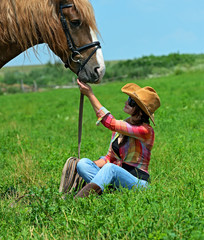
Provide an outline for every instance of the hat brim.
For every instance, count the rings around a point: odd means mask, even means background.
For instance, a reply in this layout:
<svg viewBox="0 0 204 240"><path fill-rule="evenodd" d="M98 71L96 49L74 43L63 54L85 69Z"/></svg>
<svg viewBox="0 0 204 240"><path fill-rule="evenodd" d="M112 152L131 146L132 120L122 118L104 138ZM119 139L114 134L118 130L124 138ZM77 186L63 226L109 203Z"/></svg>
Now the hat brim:
<svg viewBox="0 0 204 240"><path fill-rule="evenodd" d="M125 93L133 99L134 99L137 104L145 113L146 114L149 116L154 125L155 125L154 118L154 114L151 113L148 109L144 103L143 105L143 103L139 98L137 95L137 94L129 92L122 88L123 89L121 89L123 93Z"/></svg>

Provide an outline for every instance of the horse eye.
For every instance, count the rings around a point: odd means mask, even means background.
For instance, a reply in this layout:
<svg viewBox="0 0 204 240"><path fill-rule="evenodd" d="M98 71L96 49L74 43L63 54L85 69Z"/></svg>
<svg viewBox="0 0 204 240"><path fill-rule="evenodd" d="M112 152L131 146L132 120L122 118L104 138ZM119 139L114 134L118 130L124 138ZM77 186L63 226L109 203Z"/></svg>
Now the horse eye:
<svg viewBox="0 0 204 240"><path fill-rule="evenodd" d="M71 27L75 28L80 26L81 25L81 21L79 20L74 20L70 21L70 23Z"/></svg>

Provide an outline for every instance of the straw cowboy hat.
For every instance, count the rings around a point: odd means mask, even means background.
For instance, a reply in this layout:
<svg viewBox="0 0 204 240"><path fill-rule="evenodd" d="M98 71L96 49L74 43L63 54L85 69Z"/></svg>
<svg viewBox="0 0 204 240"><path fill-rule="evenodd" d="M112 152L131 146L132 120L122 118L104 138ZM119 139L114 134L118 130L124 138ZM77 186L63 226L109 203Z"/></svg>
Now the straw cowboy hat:
<svg viewBox="0 0 204 240"><path fill-rule="evenodd" d="M154 113L160 106L160 99L158 95L155 90L151 87L148 86L143 88L139 87L137 84L131 83L129 83L122 87L121 91L131 97L145 113L149 116L155 126L154 119Z"/></svg>

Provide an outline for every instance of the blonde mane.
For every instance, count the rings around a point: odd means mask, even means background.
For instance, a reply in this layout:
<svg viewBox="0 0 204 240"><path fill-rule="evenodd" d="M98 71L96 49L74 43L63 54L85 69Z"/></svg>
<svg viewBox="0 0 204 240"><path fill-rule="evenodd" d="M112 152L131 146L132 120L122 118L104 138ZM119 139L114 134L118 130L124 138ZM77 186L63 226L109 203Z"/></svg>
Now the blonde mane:
<svg viewBox="0 0 204 240"><path fill-rule="evenodd" d="M76 8L80 14L82 18L82 20L83 20L88 24L95 33L98 33L98 30L96 24L94 12L93 8L90 2L88 1L90 0L73 0L73 2Z"/></svg>
<svg viewBox="0 0 204 240"><path fill-rule="evenodd" d="M18 43L23 51L32 46L36 45L36 44L45 42L55 50L56 46L67 55L67 47L63 44L59 33L59 29L62 29L58 14L59 0L0 0L0 30L1 42L8 44L14 44ZM83 20L91 27L93 31L98 32L96 25L94 13L92 6L88 0L73 0L74 3Z"/></svg>

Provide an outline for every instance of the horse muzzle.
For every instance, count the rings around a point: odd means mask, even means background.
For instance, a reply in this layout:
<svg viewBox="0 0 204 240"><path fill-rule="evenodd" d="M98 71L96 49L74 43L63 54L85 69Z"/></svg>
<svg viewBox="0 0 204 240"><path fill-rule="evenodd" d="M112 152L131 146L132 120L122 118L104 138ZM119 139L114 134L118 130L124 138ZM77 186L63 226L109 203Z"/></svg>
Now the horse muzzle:
<svg viewBox="0 0 204 240"><path fill-rule="evenodd" d="M79 80L85 83L96 83L94 84L100 83L101 80L104 75L105 71L105 64L102 68L100 65L91 66L88 64L86 64L82 70L78 73L78 76Z"/></svg>
<svg viewBox="0 0 204 240"><path fill-rule="evenodd" d="M85 59L86 60L82 59L79 58L78 60L73 58L72 55L70 56L69 60L65 63L65 67L68 68L70 68L78 77L80 81L87 83L99 83L103 77L105 73L105 65L101 49L97 49L99 50L96 52L96 58L94 58L94 59L90 57Z"/></svg>

